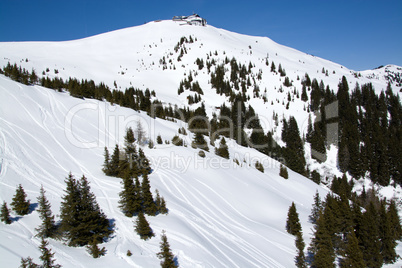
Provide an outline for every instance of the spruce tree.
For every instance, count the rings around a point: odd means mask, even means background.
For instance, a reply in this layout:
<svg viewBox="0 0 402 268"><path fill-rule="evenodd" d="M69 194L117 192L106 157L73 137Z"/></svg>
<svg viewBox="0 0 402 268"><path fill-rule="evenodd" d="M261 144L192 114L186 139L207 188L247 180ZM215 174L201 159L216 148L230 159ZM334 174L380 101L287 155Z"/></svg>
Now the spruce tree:
<svg viewBox="0 0 402 268"><path fill-rule="evenodd" d="M110 158L109 152L106 146L104 148L104 158L105 158L102 171L106 174L104 175L110 175L111 171L111 167Z"/></svg>
<svg viewBox="0 0 402 268"><path fill-rule="evenodd" d="M80 191L78 182L70 172L68 176L65 181L66 185L65 194L62 198L62 201L60 209L60 216L61 220L60 225L60 230L65 238L69 241L69 246L74 246L78 245L72 241L81 234L77 233L77 228L79 225L80 204L81 198Z"/></svg>
<svg viewBox="0 0 402 268"><path fill-rule="evenodd" d="M392 233L392 225L390 214L386 211L385 201L382 201L381 203L379 219L379 227L381 246L381 253L383 260L384 264L392 264L397 260L398 256L395 251L395 248L397 244Z"/></svg>
<svg viewBox="0 0 402 268"><path fill-rule="evenodd" d="M142 240L147 240L155 235L154 234L150 226L143 213L139 211L135 225L135 230Z"/></svg>
<svg viewBox="0 0 402 268"><path fill-rule="evenodd" d="M296 234L296 238L295 242L297 250L297 256L295 257L295 261L296 267L301 268L307 268L306 258L304 252L305 244L302 236L302 232L299 232Z"/></svg>
<svg viewBox="0 0 402 268"><path fill-rule="evenodd" d="M156 142L157 140L157 144L163 144L163 142L160 134L159 136L158 134L157 138Z"/></svg>
<svg viewBox="0 0 402 268"><path fill-rule="evenodd" d="M287 232L293 235L297 235L297 233L301 232L301 226L295 204L292 201L292 205L289 208L286 225L286 228Z"/></svg>
<svg viewBox="0 0 402 268"><path fill-rule="evenodd" d="M141 209L140 193L139 192L135 185L133 178L126 172L122 179L123 189L119 194L120 197L119 202L119 208L123 211L126 216L131 217L140 211Z"/></svg>
<svg viewBox="0 0 402 268"><path fill-rule="evenodd" d="M11 224L12 222L10 218L10 212L7 206L7 203L4 201L1 208L0 217L1 221L5 223L6 224Z"/></svg>
<svg viewBox="0 0 402 268"><path fill-rule="evenodd" d="M158 258L162 260L161 261L160 264L162 268L171 268L178 267L178 266L175 261L175 258L170 248L169 242L168 242L165 230L162 231L160 246L160 252L157 253Z"/></svg>
<svg viewBox="0 0 402 268"><path fill-rule="evenodd" d="M100 249L96 240L94 240L86 246L88 253L94 258L98 258L105 255L106 254L106 250L105 247L104 247Z"/></svg>
<svg viewBox="0 0 402 268"><path fill-rule="evenodd" d="M209 148L207 143L205 139L203 134L201 132L197 131L194 136L194 138L192 142L192 146L193 148L197 148L202 149L206 151L209 151Z"/></svg>
<svg viewBox="0 0 402 268"><path fill-rule="evenodd" d="M164 197L161 197L161 203L159 212L162 214L168 214L168 209L166 205L166 201L165 201Z"/></svg>
<svg viewBox="0 0 402 268"><path fill-rule="evenodd" d="M133 131L131 127L130 127L126 130L126 134L124 138L125 144L125 148L124 148L128 162L127 168L131 169L130 170L130 174L134 175L134 176L139 174L138 165L138 158L139 158L135 144L134 132Z"/></svg>
<svg viewBox="0 0 402 268"><path fill-rule="evenodd" d="M95 240L99 243L103 242L113 231L110 229L109 222L104 213L100 209L94 195L90 190L89 182L84 175L81 179L81 181L77 181L70 172L68 179L65 181L67 185L61 206L60 213L61 223L60 228L68 242L69 246L84 246Z"/></svg>
<svg viewBox="0 0 402 268"><path fill-rule="evenodd" d="M258 161L256 161L255 164L255 168L261 172L264 173L264 168L262 164Z"/></svg>
<svg viewBox="0 0 402 268"><path fill-rule="evenodd" d="M228 146L226 145L226 141L224 137L223 136L220 142L219 147L220 148L215 148L215 154L219 156L224 158L229 159L229 155Z"/></svg>
<svg viewBox="0 0 402 268"><path fill-rule="evenodd" d="M40 259L42 262L42 263L41 267L46 268L59 268L62 266L58 264L55 264L54 253L49 249L47 247L49 244L48 240L47 242L42 236L41 240L41 244L39 248L42 254L41 253Z"/></svg>
<svg viewBox="0 0 402 268"><path fill-rule="evenodd" d="M310 137L311 145L311 157L316 160L320 163L325 162L327 158L326 154L325 139L318 124L315 124L314 130L311 134L311 139Z"/></svg>
<svg viewBox="0 0 402 268"><path fill-rule="evenodd" d="M311 223L316 224L318 218L323 209L323 207L320 196L318 190L316 190L316 193L314 197L314 202L312 206L311 213L309 217L309 219Z"/></svg>
<svg viewBox="0 0 402 268"><path fill-rule="evenodd" d="M305 174L305 170L306 162L304 155L304 148L303 143L301 139L296 119L294 117L290 117L288 124L285 120L282 132L282 140L286 143L286 147L283 150L283 155L285 159L287 167L288 167L294 171L301 174Z"/></svg>
<svg viewBox="0 0 402 268"><path fill-rule="evenodd" d="M30 204L30 200L26 200L27 195L26 194L21 184L19 184L18 189L17 187L16 192L12 200L13 200L11 204L10 204L12 208L16 213L17 214L23 216L23 215L27 215L29 212Z"/></svg>
<svg viewBox="0 0 402 268"><path fill-rule="evenodd" d="M145 155L142 149L140 148L139 147L138 165L139 171L140 169L140 174L145 175L147 175L151 173L151 169L150 164L148 159Z"/></svg>
<svg viewBox="0 0 402 268"><path fill-rule="evenodd" d="M143 174L143 178L141 186L141 190L142 204L143 212L147 214L148 215L155 215L157 211L156 205L153 199L153 197L150 188L150 183L148 177L149 176L145 174L144 176Z"/></svg>
<svg viewBox="0 0 402 268"><path fill-rule="evenodd" d="M279 175L280 176L286 179L288 179L288 172L286 167L281 164L280 166L280 170Z"/></svg>
<svg viewBox="0 0 402 268"><path fill-rule="evenodd" d="M42 184L40 191L40 195L37 199L38 201L39 207L38 211L40 219L42 220L42 224L37 228L36 227L37 235L37 236L45 238L54 237L57 229L55 222L54 215L52 215L51 207L50 203L46 197L45 195L45 191Z"/></svg>
<svg viewBox="0 0 402 268"><path fill-rule="evenodd" d="M163 197L161 197L158 190L156 190L156 196L155 201L156 207L158 212L162 214L167 214L168 212L166 205L166 203Z"/></svg>
<svg viewBox="0 0 402 268"><path fill-rule="evenodd" d="M313 239L312 237L311 243L309 249L311 259L312 257L311 263L311 267L315 267L317 268L324 267L326 268L335 267L335 254L330 233L330 230L328 230L329 221L326 217L324 213L321 212L317 220Z"/></svg>
<svg viewBox="0 0 402 268"><path fill-rule="evenodd" d="M38 264L34 263L32 258L28 256L27 258L21 258L21 266L20 264L19 268L40 268L40 266Z"/></svg>
<svg viewBox="0 0 402 268"><path fill-rule="evenodd" d="M343 257L340 263L340 267L366 268L363 258L363 256L358 243L358 240L353 230L351 230L348 235L347 238L346 248L344 254L344 259Z"/></svg>
<svg viewBox="0 0 402 268"><path fill-rule="evenodd" d="M362 216L361 224L359 228L358 237L359 241L359 245L362 249L363 257L366 267L381 267L383 262L380 250L381 250L381 244L378 227L377 218L377 212L372 201L368 206Z"/></svg>
<svg viewBox="0 0 402 268"><path fill-rule="evenodd" d="M111 158L110 165L110 171L109 175L112 176L118 176L120 171L120 153L119 146L116 144L114 151Z"/></svg>
<svg viewBox="0 0 402 268"><path fill-rule="evenodd" d="M91 191L87 178L83 175L80 182L80 189L81 201L79 219L80 223L78 227L79 237L74 238L74 243L77 243L79 245L86 245L91 242L94 241L101 243L113 232L109 227L110 227L109 221L106 216L100 208L96 200L95 195Z"/></svg>
<svg viewBox="0 0 402 268"><path fill-rule="evenodd" d="M394 200L392 199L387 210L387 214L389 215L391 224L390 223L391 228L391 232L393 236L394 240L401 240L402 238L402 230L397 208Z"/></svg>

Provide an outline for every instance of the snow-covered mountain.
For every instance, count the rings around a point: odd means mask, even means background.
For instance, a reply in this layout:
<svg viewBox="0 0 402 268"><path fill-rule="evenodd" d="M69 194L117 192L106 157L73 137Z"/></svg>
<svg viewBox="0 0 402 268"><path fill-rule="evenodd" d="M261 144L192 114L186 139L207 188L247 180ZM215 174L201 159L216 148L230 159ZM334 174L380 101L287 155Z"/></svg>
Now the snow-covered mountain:
<svg viewBox="0 0 402 268"><path fill-rule="evenodd" d="M150 139L155 140L160 133L163 140L171 140L180 127L187 127L185 123L150 118L145 114L105 102L73 98L67 93L61 93L38 86L24 86L0 75L0 200L10 202L18 184L22 184L33 204L42 184L45 188L54 213L58 214L65 185L64 180L70 171L77 177L86 174L98 201L107 216L115 222L116 230L114 237L104 245L108 251L105 257L94 259L82 248L70 248L58 241L49 240L57 261L65 267L158 267L159 238L162 230L166 231L172 249L181 267L293 267L295 254L294 237L286 233L285 225L288 208L294 201L300 215L305 241L309 242L312 227L308 220L316 189L324 197L327 189L290 170L288 181L279 176L279 163L253 149L242 147L229 140L230 160L223 159L210 152L204 158L198 157L198 150L164 144L152 149L144 147L145 154L151 159L153 172L150 176L152 190L158 189L167 201L170 214L147 218L157 236L145 242L134 232L133 218L127 218L118 208L118 194L121 190L120 179L105 176L101 170L104 146L111 148L117 143L123 145L124 130L131 125L135 129L138 119L142 122ZM217 94L211 86L207 66L200 70L196 59L214 60L219 64L234 58L251 69L255 83L260 89L260 97L254 97L252 86L246 90L250 100L265 129L274 130L279 141L281 126L274 123L273 113L286 117L294 115L303 133L307 128L308 111L305 103L295 97L287 110L285 106L289 92L301 91L301 81L306 73L327 85L336 92L341 77L345 75L352 89L355 84L373 83L377 92L384 90L390 80L395 92L400 92L402 67L389 65L375 70L355 72L343 66L278 44L268 38L247 36L208 26L183 25L172 21L159 21L83 39L63 42L40 42L0 43L0 66L16 63L29 70L35 69L37 74L51 77L89 79L123 90L128 87L154 90L158 99L167 104L182 106L187 104L187 98L192 92L177 93L180 82L191 73L194 81L198 81L204 93L202 97L209 116L228 98ZM38 212L34 211L8 226L0 225L0 253L3 267L17 267L22 257L32 256L37 261L40 254L34 230L40 223ZM283 68L293 85L288 87L283 86L284 78L270 70L272 62ZM325 168L336 174L334 154L329 153ZM256 160L264 164L265 172L261 173L253 167ZM191 144L191 134L182 137ZM126 256L127 249L134 254L130 257ZM234 159L239 160L240 165L234 164ZM402 249L399 245L398 252L402 256ZM394 267L401 266L400 260Z"/></svg>

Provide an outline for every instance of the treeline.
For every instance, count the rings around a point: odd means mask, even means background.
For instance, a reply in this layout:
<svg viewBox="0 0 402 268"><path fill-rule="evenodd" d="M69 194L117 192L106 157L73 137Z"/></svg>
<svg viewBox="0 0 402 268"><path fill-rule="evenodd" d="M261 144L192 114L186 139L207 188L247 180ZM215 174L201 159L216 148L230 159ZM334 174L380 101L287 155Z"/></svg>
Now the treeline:
<svg viewBox="0 0 402 268"><path fill-rule="evenodd" d="M338 267L380 267L384 264L394 263L399 257L395 251L396 245L402 238L402 231L396 205L393 200L379 199L373 190L365 191L359 196L351 192L350 182L343 178L334 178L338 195L328 194L322 203L318 191L314 197L314 202L311 214L309 218L310 222L314 224L313 235L305 256L304 251L305 245L302 236L302 230L294 202L289 209L286 225L287 231L296 237L297 255L295 259L297 267Z"/></svg>

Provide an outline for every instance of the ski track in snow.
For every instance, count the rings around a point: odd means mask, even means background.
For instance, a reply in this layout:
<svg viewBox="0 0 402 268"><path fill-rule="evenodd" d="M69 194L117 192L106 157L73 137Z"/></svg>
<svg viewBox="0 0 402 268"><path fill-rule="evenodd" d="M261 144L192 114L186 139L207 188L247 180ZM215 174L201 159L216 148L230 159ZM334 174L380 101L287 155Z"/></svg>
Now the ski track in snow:
<svg viewBox="0 0 402 268"><path fill-rule="evenodd" d="M192 214L197 220L193 220L196 222L204 221L213 231L218 233L223 237L229 238L230 240L235 241L240 250L247 253L247 257L245 261L256 267L262 266L268 263L277 267L284 267L246 241L239 236L228 227L228 223L232 221L232 226L241 231L249 233L251 235L259 235L243 225L218 207L215 207L207 196L203 194L187 181L195 182L191 178L184 179L178 172L174 172L170 170L164 170L163 172L159 171L159 173L165 173L165 176L175 180L172 184L182 197L182 200L186 202L194 210L201 216L196 216ZM199 226L195 227L195 225L192 221L190 224L202 232L204 237L218 249L226 245L222 243L220 247L207 238L208 234L212 238L210 230L200 230ZM234 209L230 204L226 202L228 206L239 214L248 221L252 221ZM211 192L219 198L225 201L219 194L208 187ZM190 200L198 201L198 206L194 205ZM239 254L233 249L228 247L229 250L236 254ZM187 198L184 194L184 192L192 196ZM209 207L214 207L217 212L212 211ZM206 186L202 181L196 180L199 183ZM226 220L219 221L223 215ZM220 252L225 256L226 256L221 250ZM249 259L254 258L254 262ZM204 207L205 211L200 208ZM166 173L170 173L169 177ZM188 218L187 222L191 222ZM185 182L187 185L183 186ZM180 186L183 190L179 189Z"/></svg>
<svg viewBox="0 0 402 268"><path fill-rule="evenodd" d="M144 114L101 101L71 98L67 92L60 93L37 86L27 86L16 83L0 75L0 197L10 203L16 185L21 183L31 199L37 196L41 183L52 198L52 203L57 208L64 193L64 177L71 171L76 176L86 175L103 211L115 224L115 232L111 240L103 244L107 249L107 255L98 260L91 258L83 248L69 248L60 242L51 240L51 246L63 267L144 267L157 266L160 260L155 256L159 249L159 232L165 229L173 251L182 267L293 267L295 251L294 238L285 231L285 211L293 200L296 204L301 220L308 217L316 188L324 195L327 191L298 174L290 173L291 188L278 177L279 168L266 167L264 174L252 169L231 168L207 172L191 167L185 171L173 168L158 168L150 176L151 183L166 198L169 214L148 218L157 236L147 241L142 241L134 231L136 217L126 218L118 207L118 194L121 190L120 179L105 177L100 170L103 159L100 146L114 146L124 135L110 119L128 119L134 115L155 124L154 133L162 133L164 140L170 140L180 127L188 125L182 122L174 123L158 119L154 121ZM340 76L345 75L351 84L373 82L378 93L387 84L380 79L354 78L354 72L337 64L279 45L267 38L245 36L212 27L195 27L181 26L165 21L117 31L75 41L38 43L0 43L1 51L0 64L6 63L6 59L19 61L21 56L29 58L29 62L19 62L29 70L32 66L38 71L47 67L56 68L60 71L57 76L63 78L94 79L95 83L103 82L111 88L114 80L123 89L130 86L134 76L134 88L155 90L158 99L181 107L190 91L177 97L177 86L189 70L198 71L193 80L198 81L204 92L207 114L211 115L227 98L218 95L208 82L210 74L193 64L197 56L205 60L205 55L216 50L219 55L214 57L219 65L226 58L235 57L240 64L255 63L252 72L256 75L258 69L264 70L262 80L257 82L261 90L267 87L268 104L263 103L261 99L252 99L252 104L257 114L270 117L273 112L286 117L294 114L302 132L306 125L308 113L303 110L304 102L291 102L291 109L287 110L281 102L293 88L284 87L284 92L277 92L284 79L269 71L263 60L269 55L269 63L281 64L300 91L300 79L307 73L336 91ZM0 225L0 257L17 266L20 260L19 242L23 240L25 252L38 256L38 239L33 236L39 220L36 211L20 219L10 226ZM90 105L97 104L97 110L85 109L74 115L74 132L81 140L97 140L97 148L84 149L75 147L66 137L65 126L67 114L78 105ZM160 149L144 150L147 155L167 157L165 151L169 150L194 161L195 149L162 145ZM176 61L173 49L182 36L190 36L199 38L192 44L186 43L187 52L180 63ZM162 70L156 65L164 55L173 60L178 70ZM261 206L254 208L266 196L275 198L275 204L264 203L272 219L260 215ZM240 155L239 161L246 156L261 156L257 151L247 148L229 148ZM232 190L238 194L247 191L255 192L255 196L248 195L251 201L238 200ZM309 222L301 222L306 233L312 228ZM274 137L280 136L281 124L275 126ZM109 53L117 49L115 39L120 40L118 48L122 53ZM329 77L320 72L323 67L329 71ZM207 159L217 158L213 153L207 153ZM134 253L130 258L126 254L128 248ZM126 75L115 75L126 68ZM7 238L8 244L2 244L2 238ZM400 267L400 261L389 267ZM246 92L252 96L252 86ZM402 249L398 245L398 254L402 255ZM59 54L72 56L67 59ZM51 78L57 75L47 73ZM396 66L388 67L397 70Z"/></svg>

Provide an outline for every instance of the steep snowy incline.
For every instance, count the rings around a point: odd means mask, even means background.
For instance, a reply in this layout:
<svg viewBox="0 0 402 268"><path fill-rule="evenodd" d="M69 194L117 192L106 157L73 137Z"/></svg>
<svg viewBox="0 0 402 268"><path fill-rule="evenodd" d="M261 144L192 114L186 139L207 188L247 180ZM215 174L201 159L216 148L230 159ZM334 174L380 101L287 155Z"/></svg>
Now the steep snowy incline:
<svg viewBox="0 0 402 268"><path fill-rule="evenodd" d="M134 218L126 218L118 208L118 194L121 189L120 179L104 176L101 170L103 159L103 148L106 144L111 150L116 141L123 146L124 129L129 126L135 127L138 120L142 121L151 139L161 133L163 140L170 140L182 124L150 118L144 114L102 102L72 98L66 93L60 93L37 86L23 86L0 75L0 149L1 172L0 177L0 199L10 203L17 185L21 183L32 203L36 203L40 185L44 186L54 214L58 214L65 184L64 179L70 171L77 177L86 175L101 207L109 218L117 225L114 237L104 245L108 254L100 259L94 259L82 248L69 248L58 241L50 240L51 248L56 251L56 261L66 267L155 267L160 263L155 254L159 251L160 233L165 229L173 251L182 267L292 267L295 253L294 238L285 232L287 210L292 201L296 203L303 227L305 238L308 242L311 226L307 221L316 188L324 196L326 191L300 175L291 172L288 181L278 176L279 171L277 162L253 150L230 145L231 160L224 160L208 152L205 159L198 157L198 151L188 147L178 147L167 145L157 145L155 149L144 148L146 154L151 160L154 171L150 176L152 190L158 189L165 198L170 211L167 216L147 217L157 236L145 242L135 234L133 224ZM34 230L40 223L37 211L21 218L13 216L15 221L10 225L0 224L0 255L3 267L17 267L21 258L31 256L37 261L40 254L37 248L39 241ZM256 159L265 165L265 173L258 172L253 166ZM234 165L233 158L240 160L241 166ZM127 249L134 254L130 257L126 256Z"/></svg>

